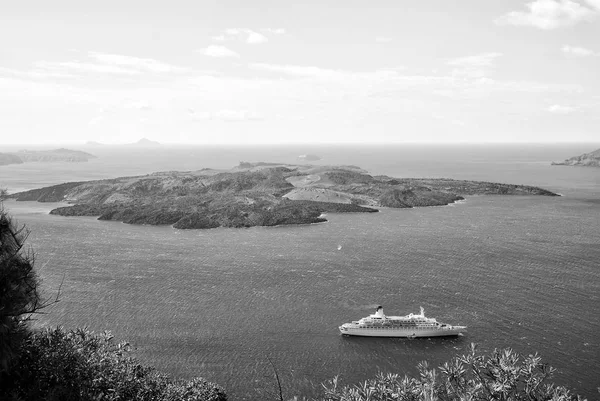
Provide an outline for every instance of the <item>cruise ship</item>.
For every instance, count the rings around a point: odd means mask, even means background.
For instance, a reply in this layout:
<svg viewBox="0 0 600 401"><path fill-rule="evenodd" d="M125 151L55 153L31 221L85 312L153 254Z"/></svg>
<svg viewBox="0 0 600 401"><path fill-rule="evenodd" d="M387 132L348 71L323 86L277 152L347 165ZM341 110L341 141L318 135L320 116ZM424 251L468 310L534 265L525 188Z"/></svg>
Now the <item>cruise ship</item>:
<svg viewBox="0 0 600 401"><path fill-rule="evenodd" d="M374 314L351 323L345 323L338 328L343 335L356 336L387 337L406 337L411 338L422 337L453 336L462 335L466 330L467 326L454 326L438 322L433 318L429 318L425 317L423 308L421 306L419 315L411 313L405 316L386 316L383 312L383 308L379 306Z"/></svg>

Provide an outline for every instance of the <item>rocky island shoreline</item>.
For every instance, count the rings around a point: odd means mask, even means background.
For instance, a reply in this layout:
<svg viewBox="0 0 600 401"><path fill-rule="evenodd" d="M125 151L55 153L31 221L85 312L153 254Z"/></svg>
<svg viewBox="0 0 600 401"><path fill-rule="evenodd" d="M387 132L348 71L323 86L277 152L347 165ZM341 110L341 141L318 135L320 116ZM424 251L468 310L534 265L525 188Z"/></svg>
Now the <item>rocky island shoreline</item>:
<svg viewBox="0 0 600 401"><path fill-rule="evenodd" d="M561 162L552 162L551 165L581 166L592 167L600 167L600 149L577 156L572 157Z"/></svg>
<svg viewBox="0 0 600 401"><path fill-rule="evenodd" d="M133 224L168 225L181 229L203 229L221 227L243 227L317 223L327 221L322 215L328 212L377 212L379 207L404 208L447 205L462 199L468 195L527 195L560 196L552 192L536 187L486 182L443 179L394 178L380 175L374 176L356 166L329 166L242 162L239 166L227 171L207 169L187 172L161 172L140 176L81 182L71 182L18 193L9 196L19 201L66 202L72 205L54 209L49 213L64 216L97 216L101 220L113 220Z"/></svg>
<svg viewBox="0 0 600 401"><path fill-rule="evenodd" d="M16 152L0 153L0 166L14 164L20 164L32 162L87 162L89 159L96 158L96 156L86 152L76 150L72 150L64 148L48 150L20 150Z"/></svg>

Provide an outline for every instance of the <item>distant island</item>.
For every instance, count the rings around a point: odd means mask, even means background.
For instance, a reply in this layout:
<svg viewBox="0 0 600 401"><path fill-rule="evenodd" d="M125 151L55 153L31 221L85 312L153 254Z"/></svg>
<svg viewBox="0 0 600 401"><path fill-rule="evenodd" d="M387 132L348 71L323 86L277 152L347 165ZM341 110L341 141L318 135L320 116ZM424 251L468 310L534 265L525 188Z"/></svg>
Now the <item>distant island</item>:
<svg viewBox="0 0 600 401"><path fill-rule="evenodd" d="M298 160L303 161L316 161L321 160L321 157L311 154L305 154L298 156Z"/></svg>
<svg viewBox="0 0 600 401"><path fill-rule="evenodd" d="M577 156L572 157L561 162L553 162L550 164L555 165L582 166L596 167L600 167L600 149Z"/></svg>
<svg viewBox="0 0 600 401"><path fill-rule="evenodd" d="M141 139L130 145L143 146L151 146L153 147L157 146L161 146L161 144L159 142L155 141L145 138L141 138Z"/></svg>
<svg viewBox="0 0 600 401"><path fill-rule="evenodd" d="M377 212L379 207L400 208L447 205L462 199L466 195L484 194L501 195L532 195L559 196L554 193L537 187L486 182L445 179L420 179L374 176L357 166L324 166L242 162L239 166L227 171L207 169L190 172L162 172L141 176L82 182L71 182L9 195L19 201L59 202L65 201L73 205L53 209L50 214L66 216L99 216L99 220L114 220L132 224L170 225L180 229L202 229L220 227L242 227L316 223L326 221L323 212Z"/></svg>
<svg viewBox="0 0 600 401"><path fill-rule="evenodd" d="M13 164L21 164L25 163L23 161L17 154L13 153L0 153L0 166L8 165Z"/></svg>
<svg viewBox="0 0 600 401"><path fill-rule="evenodd" d="M58 149L38 151L26 150L20 150L16 152L4 153L0 153L0 165L19 164L31 162L87 162L89 159L97 157L89 153L81 151L62 148Z"/></svg>

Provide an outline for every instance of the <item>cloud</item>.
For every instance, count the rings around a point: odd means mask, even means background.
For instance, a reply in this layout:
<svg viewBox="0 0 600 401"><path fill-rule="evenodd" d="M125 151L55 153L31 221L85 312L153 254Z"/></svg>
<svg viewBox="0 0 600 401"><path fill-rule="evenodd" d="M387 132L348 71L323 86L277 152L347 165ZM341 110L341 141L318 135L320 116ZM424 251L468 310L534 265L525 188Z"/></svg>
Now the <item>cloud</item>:
<svg viewBox="0 0 600 401"><path fill-rule="evenodd" d="M492 66L495 59L503 55L502 53L492 52L480 54L479 55L469 56L453 59L447 62L448 65L456 66L469 67L485 67Z"/></svg>
<svg viewBox="0 0 600 401"><path fill-rule="evenodd" d="M564 54L574 56L582 57L586 57L595 55L595 52L589 49L588 49L581 47L564 45L561 50Z"/></svg>
<svg viewBox="0 0 600 401"><path fill-rule="evenodd" d="M268 88L272 85L286 85L293 86L296 92L315 90L319 95L315 99L323 99L327 96L348 99L358 96L364 98L390 98L403 97L412 91L421 96L431 96L458 99L464 98L471 99L492 96L513 96L518 93L523 94L559 93L567 95L575 95L582 92L581 85L558 84L530 81L502 81L489 78L468 76L469 79L456 79L456 75L447 74L437 75L408 75L396 70L388 70L354 71L330 69L313 66L286 65L259 63L249 63L248 68L274 74L257 82L255 89ZM488 59L466 57L449 61L462 65L490 65L482 68L493 68L493 62L483 61ZM249 90L248 86L252 81L247 81L243 90Z"/></svg>
<svg viewBox="0 0 600 401"><path fill-rule="evenodd" d="M591 7L599 11L600 11L600 0L585 0L586 3Z"/></svg>
<svg viewBox="0 0 600 401"><path fill-rule="evenodd" d="M549 106L547 109L549 112L557 114L569 114L577 110L576 109L576 108L570 106L566 106L555 104L556 105Z"/></svg>
<svg viewBox="0 0 600 401"><path fill-rule="evenodd" d="M39 69L24 71L0 67L0 76L3 75L23 79L46 79L50 78L59 79L70 79L75 78L78 76L71 73L64 72L58 71L51 71Z"/></svg>
<svg viewBox="0 0 600 401"><path fill-rule="evenodd" d="M34 67L41 70L45 70L49 72L64 70L70 71L72 73L104 73L109 74L132 75L142 74L140 70L130 68L126 68L116 65L75 61L61 62L39 61L34 63Z"/></svg>
<svg viewBox="0 0 600 401"><path fill-rule="evenodd" d="M366 79L383 80L387 78L397 76L398 74L397 70L391 69L384 69L367 72L359 72L340 70L328 69L319 67L311 66L285 65L261 63L252 63L247 66L252 69L283 74L297 77L312 78L331 81L340 80L349 80L347 81Z"/></svg>
<svg viewBox="0 0 600 401"><path fill-rule="evenodd" d="M209 120L213 117L212 116L210 112L197 111L192 108L188 108L188 113L192 120L195 121L202 121Z"/></svg>
<svg viewBox="0 0 600 401"><path fill-rule="evenodd" d="M502 55L502 53L494 52L489 52L477 55L462 57L450 60L446 64L454 67L452 74L454 76L468 78L485 78L489 73L493 66L496 59Z"/></svg>
<svg viewBox="0 0 600 401"><path fill-rule="evenodd" d="M103 116L95 116L88 121L88 125L90 126L94 126L99 124L105 120L105 117Z"/></svg>
<svg viewBox="0 0 600 401"><path fill-rule="evenodd" d="M266 71L283 73L289 75L309 77L331 77L342 73L339 71L310 66L283 65L262 63L253 63L248 66L253 69Z"/></svg>
<svg viewBox="0 0 600 401"><path fill-rule="evenodd" d="M113 65L130 68L144 72L159 73L180 73L189 71L189 69L169 64L152 59L127 56L114 54L109 54L94 52L89 52L88 56L105 65Z"/></svg>
<svg viewBox="0 0 600 401"><path fill-rule="evenodd" d="M377 36L375 39L376 42L379 43L390 43L392 40L392 38L388 37L381 36Z"/></svg>
<svg viewBox="0 0 600 401"><path fill-rule="evenodd" d="M27 72L31 78L75 78L84 74L105 74L129 76L144 74L176 74L189 72L189 69L169 64L152 59L94 52L87 52L87 59L71 61L38 61L33 64L34 70Z"/></svg>
<svg viewBox="0 0 600 401"><path fill-rule="evenodd" d="M252 31L248 31L248 36L246 40L246 43L251 44L260 44L268 42L268 38L265 36L259 33Z"/></svg>
<svg viewBox="0 0 600 401"><path fill-rule="evenodd" d="M586 0L586 2L591 8L571 0L536 0L526 4L527 11L512 11L496 19L495 24L502 25L532 26L540 29L549 30L573 25L583 21L588 21L597 16L600 9L600 0Z"/></svg>
<svg viewBox="0 0 600 401"><path fill-rule="evenodd" d="M264 28L260 29L260 33L254 30L246 28L227 28L219 35L211 37L215 41L231 41L236 40L243 41L248 44L261 44L269 41L268 35L280 35L285 34L285 29L281 28Z"/></svg>
<svg viewBox="0 0 600 401"><path fill-rule="evenodd" d="M218 45L210 45L206 48L200 50L202 54L212 57L218 57L220 58L225 57L229 57L240 58L239 54L231 50L224 46Z"/></svg>
<svg viewBox="0 0 600 401"><path fill-rule="evenodd" d="M152 110L152 106L150 105L148 101L142 100L135 100L127 103L123 106L124 108L141 110L143 111L147 111Z"/></svg>

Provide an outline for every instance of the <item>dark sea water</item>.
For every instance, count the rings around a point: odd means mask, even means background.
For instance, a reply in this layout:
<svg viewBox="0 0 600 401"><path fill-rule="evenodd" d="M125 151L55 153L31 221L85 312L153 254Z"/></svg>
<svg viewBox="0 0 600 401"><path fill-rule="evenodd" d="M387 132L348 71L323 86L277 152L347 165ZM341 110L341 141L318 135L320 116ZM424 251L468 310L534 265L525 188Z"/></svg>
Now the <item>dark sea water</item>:
<svg viewBox="0 0 600 401"><path fill-rule="evenodd" d="M320 383L339 375L343 383L356 383L384 370L413 375L419 362L426 359L435 366L464 351L472 341L483 351L509 347L526 354L537 353L558 370L555 381L570 387L591 400L600 397L596 389L600 382L600 169L550 166L550 162L597 149L599 144L562 145L355 146L220 148L183 147L146 151L89 149L100 158L84 164L38 163L0 167L0 184L11 192L69 181L144 174L156 171L232 167L240 161L272 161L294 163L299 154L314 153L324 158L318 164L354 164L375 173L399 177L443 177L536 185L561 193L562 197L475 196L451 206L403 210L385 209L376 214L329 214L327 224L243 229L184 230L47 215L57 204L7 201L5 207L32 231L28 242L35 251L46 294L53 295L64 277L60 302L36 322L41 325L87 326L96 332L107 329L136 347L139 358L165 372L185 378L200 376L224 386L231 400L260 399L276 392L270 359L277 368L286 398L319 395ZM407 339L345 338L338 333L339 324L366 316L380 303L388 314L416 313L422 305L428 315L446 323L468 325L468 334L459 338Z"/></svg>

